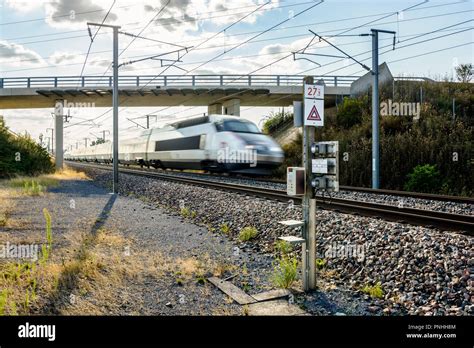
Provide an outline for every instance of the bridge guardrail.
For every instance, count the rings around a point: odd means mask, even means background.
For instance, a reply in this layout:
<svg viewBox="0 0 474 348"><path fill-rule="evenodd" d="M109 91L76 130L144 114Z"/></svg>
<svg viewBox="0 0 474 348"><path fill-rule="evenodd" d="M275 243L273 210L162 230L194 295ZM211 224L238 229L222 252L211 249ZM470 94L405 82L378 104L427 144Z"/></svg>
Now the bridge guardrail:
<svg viewBox="0 0 474 348"><path fill-rule="evenodd" d="M246 86L263 86L267 87L284 86L297 86L302 85L303 75L239 75L164 75L160 76L152 75L138 75L134 76L126 75L119 76L119 86L122 87L188 87L192 88L198 86L203 88L207 87ZM112 76L46 76L44 77L8 77L0 78L0 88L81 88L96 87L112 88L113 80ZM349 87L352 82L356 80L359 76L314 76L315 81L323 80L327 86L342 86Z"/></svg>

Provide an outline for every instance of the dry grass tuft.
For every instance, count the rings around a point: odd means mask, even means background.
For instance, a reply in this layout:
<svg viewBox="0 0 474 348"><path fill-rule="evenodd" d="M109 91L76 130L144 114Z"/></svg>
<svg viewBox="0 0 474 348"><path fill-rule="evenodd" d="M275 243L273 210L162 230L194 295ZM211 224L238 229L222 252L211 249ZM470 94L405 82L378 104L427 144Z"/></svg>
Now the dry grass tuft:
<svg viewBox="0 0 474 348"><path fill-rule="evenodd" d="M67 167L66 167L62 170L58 171L53 174L45 175L43 176L45 177L58 180L90 180L90 178L83 172L77 171L71 168Z"/></svg>

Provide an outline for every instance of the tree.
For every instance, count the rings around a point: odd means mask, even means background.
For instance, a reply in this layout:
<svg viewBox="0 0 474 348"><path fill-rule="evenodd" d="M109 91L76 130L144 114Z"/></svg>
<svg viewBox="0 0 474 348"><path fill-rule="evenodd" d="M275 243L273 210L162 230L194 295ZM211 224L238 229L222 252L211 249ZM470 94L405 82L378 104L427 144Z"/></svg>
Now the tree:
<svg viewBox="0 0 474 348"><path fill-rule="evenodd" d="M473 66L470 62L469 64L461 64L455 68L457 77L458 80L464 83L470 82L473 76Z"/></svg>
<svg viewBox="0 0 474 348"><path fill-rule="evenodd" d="M99 138L95 141L92 141L91 144L91 146L93 146L105 143L105 140L103 138Z"/></svg>

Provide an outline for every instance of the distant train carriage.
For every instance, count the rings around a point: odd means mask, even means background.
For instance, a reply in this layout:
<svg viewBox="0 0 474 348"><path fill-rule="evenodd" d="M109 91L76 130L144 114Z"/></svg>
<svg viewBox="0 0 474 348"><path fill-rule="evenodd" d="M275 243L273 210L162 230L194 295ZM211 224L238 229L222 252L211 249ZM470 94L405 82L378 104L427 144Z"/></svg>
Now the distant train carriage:
<svg viewBox="0 0 474 348"><path fill-rule="evenodd" d="M261 133L256 125L250 121L234 116L210 115L173 123L160 128L146 129L138 137L121 140L119 148L119 163L152 166L156 168L187 169L200 169L215 172L236 172L262 174L268 174L273 169L281 164L284 158L283 152L279 145L271 138ZM107 142L92 147L73 150L66 158L73 160L104 162L112 162L112 142Z"/></svg>

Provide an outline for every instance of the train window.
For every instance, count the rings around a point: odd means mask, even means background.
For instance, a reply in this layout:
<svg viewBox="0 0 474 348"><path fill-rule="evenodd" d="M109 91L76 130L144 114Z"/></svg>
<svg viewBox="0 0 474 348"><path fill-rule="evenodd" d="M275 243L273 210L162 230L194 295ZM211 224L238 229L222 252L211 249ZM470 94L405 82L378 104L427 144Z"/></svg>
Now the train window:
<svg viewBox="0 0 474 348"><path fill-rule="evenodd" d="M218 132L227 131L231 132L252 133L260 133L260 131L257 126L250 122L242 120L226 120L218 122L215 125Z"/></svg>
<svg viewBox="0 0 474 348"><path fill-rule="evenodd" d="M201 135L196 136L187 137L158 141L155 142L155 151L167 151L188 150L195 150L200 149L201 139Z"/></svg>

